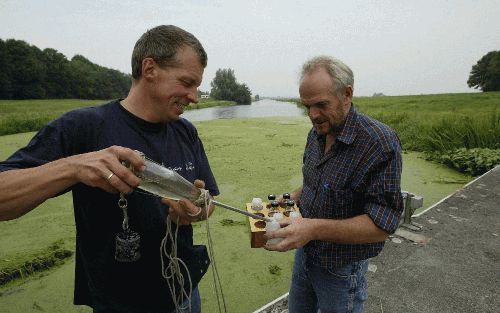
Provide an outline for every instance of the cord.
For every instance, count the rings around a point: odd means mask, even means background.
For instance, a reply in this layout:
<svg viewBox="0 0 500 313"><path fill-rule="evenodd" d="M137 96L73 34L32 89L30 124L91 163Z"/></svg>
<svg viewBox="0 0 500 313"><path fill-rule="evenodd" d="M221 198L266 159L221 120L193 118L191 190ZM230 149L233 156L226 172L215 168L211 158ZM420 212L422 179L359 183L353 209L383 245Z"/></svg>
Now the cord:
<svg viewBox="0 0 500 313"><path fill-rule="evenodd" d="M160 251L162 271L162 275L165 279L169 288L176 311L181 311L187 308L182 306L186 301L190 313L191 311L192 281L186 264L177 256L177 245L178 227L176 227L174 235L172 232L172 221L169 215L167 216L166 229L166 234L161 243ZM189 281L189 293L184 288L184 277L181 270L181 265L186 271ZM181 294L177 295L176 282L180 287ZM169 254L168 247L167 243L170 238L171 244L171 250ZM168 261L168 265L165 265L166 261ZM177 218L177 226L179 220Z"/></svg>
<svg viewBox="0 0 500 313"><path fill-rule="evenodd" d="M187 308L181 306L187 301L189 312L191 311L192 281L187 266L177 255L177 245L178 227L176 227L174 234L172 230L172 220L168 214L166 225L166 234L161 243L160 251L162 270L162 276L166 279L176 310L181 312ZM214 252L208 213L208 208L210 204L210 196L208 190L203 190L199 200L204 204L205 220L206 225L208 249L212 267L214 287L218 304L219 312L222 312L221 301L225 313L227 308L217 267ZM186 271L189 282L189 293L184 288L184 276L181 271L181 265ZM181 287L181 293L177 296L176 283ZM169 238L172 243L170 254L167 245ZM176 224L178 225L179 217ZM145 194L154 195L147 193L142 193Z"/></svg>
<svg viewBox="0 0 500 313"><path fill-rule="evenodd" d="M221 299L224 308L224 312L227 312L227 309L224 296L221 282L216 263L211 234L208 215L208 209L210 202L210 197L207 190L205 190L204 195L204 202L206 210L205 209L206 215L205 222L206 220L207 239L209 254L211 260L211 264L213 275L214 287L215 289L219 312L221 312ZM220 297L219 294L219 289L220 291Z"/></svg>

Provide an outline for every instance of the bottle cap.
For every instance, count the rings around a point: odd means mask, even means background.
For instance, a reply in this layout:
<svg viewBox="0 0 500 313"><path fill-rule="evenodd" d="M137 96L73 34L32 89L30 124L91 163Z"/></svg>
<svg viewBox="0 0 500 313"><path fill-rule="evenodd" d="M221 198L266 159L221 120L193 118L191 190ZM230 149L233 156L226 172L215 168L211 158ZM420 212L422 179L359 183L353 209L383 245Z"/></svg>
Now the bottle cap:
<svg viewBox="0 0 500 313"><path fill-rule="evenodd" d="M276 200L276 195L272 194L269 194L268 196L268 200L273 201L271 200Z"/></svg>
<svg viewBox="0 0 500 313"><path fill-rule="evenodd" d="M288 193L284 193L283 195L283 199L286 199L287 200L291 198L290 194Z"/></svg>
<svg viewBox="0 0 500 313"><path fill-rule="evenodd" d="M253 198L251 204L251 208L256 211L261 210L263 209L262 200L261 198Z"/></svg>
<svg viewBox="0 0 500 313"><path fill-rule="evenodd" d="M277 208L279 205L278 201L274 200L272 201L271 202L271 207L273 208Z"/></svg>
<svg viewBox="0 0 500 313"><path fill-rule="evenodd" d="M282 221L284 217L282 213L278 212L273 215L273 219L278 222Z"/></svg>

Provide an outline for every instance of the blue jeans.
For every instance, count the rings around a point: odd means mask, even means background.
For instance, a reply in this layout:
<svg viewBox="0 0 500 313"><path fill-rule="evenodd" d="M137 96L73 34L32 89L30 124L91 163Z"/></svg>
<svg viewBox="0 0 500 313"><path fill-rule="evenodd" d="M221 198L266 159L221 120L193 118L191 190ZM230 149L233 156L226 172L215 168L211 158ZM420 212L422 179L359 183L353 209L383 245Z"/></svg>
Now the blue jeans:
<svg viewBox="0 0 500 313"><path fill-rule="evenodd" d="M303 249L297 249L294 264L291 285L288 300L289 313L314 313L318 312L325 313L363 313L363 304L367 297L367 286L365 278L365 274L367 270L368 264L367 260L352 263L344 267L331 270L327 270L311 264L306 264L306 257Z"/></svg>
<svg viewBox="0 0 500 313"><path fill-rule="evenodd" d="M187 300L183 303L182 307L180 310L177 311L175 310L170 313L201 313L201 300L199 291L198 287L193 290L191 297L191 311L189 311L188 300ZM182 308L186 308L184 309L182 309Z"/></svg>
<svg viewBox="0 0 500 313"><path fill-rule="evenodd" d="M175 310L170 313L201 313L201 300L199 291L198 287L193 290L191 297L191 311L189 311L188 300L183 303L182 307L187 309L182 309L177 311ZM93 313L135 313L138 311L131 311L124 308L116 308L116 305L113 306L113 308L109 305L105 304L100 301L94 300L93 306ZM150 313L157 313L155 312L147 312ZM164 296L169 296L168 294ZM143 313L143 311L140 312Z"/></svg>

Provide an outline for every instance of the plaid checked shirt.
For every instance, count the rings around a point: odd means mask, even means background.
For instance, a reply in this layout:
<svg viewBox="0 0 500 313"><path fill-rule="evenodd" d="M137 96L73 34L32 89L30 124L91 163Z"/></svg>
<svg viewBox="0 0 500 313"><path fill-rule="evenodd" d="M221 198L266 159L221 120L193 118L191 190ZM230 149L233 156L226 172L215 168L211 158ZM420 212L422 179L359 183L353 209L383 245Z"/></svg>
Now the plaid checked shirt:
<svg viewBox="0 0 500 313"><path fill-rule="evenodd" d="M402 162L400 141L395 132L389 127L374 119L357 112L353 104L349 112L344 126L331 149L324 155L325 136L318 135L313 128L309 133L303 159L303 189L300 199L300 210L304 218L345 219L364 214L368 215L378 227L390 233L396 231L403 208L403 202L400 186ZM308 261L327 269L341 267L350 263L376 256L383 248L384 242L365 244L340 244L324 241L311 241L304 248Z"/></svg>

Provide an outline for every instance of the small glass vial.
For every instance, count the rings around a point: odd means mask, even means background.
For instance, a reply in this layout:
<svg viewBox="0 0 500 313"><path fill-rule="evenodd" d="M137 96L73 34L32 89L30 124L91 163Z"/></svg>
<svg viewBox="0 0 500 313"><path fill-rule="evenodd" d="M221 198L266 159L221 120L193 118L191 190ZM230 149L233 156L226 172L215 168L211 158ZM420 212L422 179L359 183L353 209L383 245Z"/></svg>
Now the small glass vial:
<svg viewBox="0 0 500 313"><path fill-rule="evenodd" d="M284 193L282 196L282 201L280 202L280 206L281 208L285 208L287 204L287 203L291 198L290 194L288 193Z"/></svg>
<svg viewBox="0 0 500 313"><path fill-rule="evenodd" d="M274 220L266 222L266 234L268 234L272 232L280 229L280 225L279 222L273 219ZM277 244L281 242L284 239L282 238L272 238L274 239L269 239L266 244L271 245Z"/></svg>
<svg viewBox="0 0 500 313"><path fill-rule="evenodd" d="M269 194L268 197L268 202L266 206L268 209L271 208L271 202L275 200L276 200L276 195L272 194Z"/></svg>
<svg viewBox="0 0 500 313"><path fill-rule="evenodd" d="M272 201L271 202L271 208L269 210L268 216L271 217L276 213L280 212L279 211L278 206L279 208L279 204L278 201L274 200Z"/></svg>
<svg viewBox="0 0 500 313"><path fill-rule="evenodd" d="M284 214L286 217L290 216L290 213L294 211L294 207L295 203L294 200L290 199L286 201L286 208Z"/></svg>

